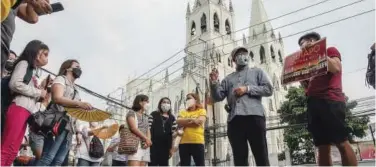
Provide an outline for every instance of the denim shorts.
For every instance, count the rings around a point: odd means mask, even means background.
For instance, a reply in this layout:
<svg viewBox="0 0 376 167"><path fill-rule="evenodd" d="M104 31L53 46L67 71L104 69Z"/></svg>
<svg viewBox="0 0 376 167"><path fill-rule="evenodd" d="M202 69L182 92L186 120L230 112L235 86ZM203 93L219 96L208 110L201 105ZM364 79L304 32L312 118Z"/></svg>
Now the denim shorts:
<svg viewBox="0 0 376 167"><path fill-rule="evenodd" d="M41 150L41 151L43 150L44 142L45 137L43 135L30 131L29 136L29 142L31 149L35 155L35 151L37 150Z"/></svg>

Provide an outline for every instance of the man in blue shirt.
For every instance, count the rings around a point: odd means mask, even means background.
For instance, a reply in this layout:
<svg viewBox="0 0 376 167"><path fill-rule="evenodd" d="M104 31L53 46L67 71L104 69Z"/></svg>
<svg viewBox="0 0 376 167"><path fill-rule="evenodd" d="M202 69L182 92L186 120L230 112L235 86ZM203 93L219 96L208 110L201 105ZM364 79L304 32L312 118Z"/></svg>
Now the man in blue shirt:
<svg viewBox="0 0 376 167"><path fill-rule="evenodd" d="M273 88L266 74L260 68L249 68L248 65L249 61L248 50L243 47L238 47L233 50L231 54L232 61L234 61L236 65L236 71L226 76L219 84L218 75L218 71L214 70L210 75L211 87L211 93L214 101L217 102L224 100L226 97L229 106L226 110L229 112L228 119L228 128L227 133L233 152L235 166L248 166L248 143L250 144L257 166L269 166L267 143L266 136L266 124L264 112L264 108L262 104L262 97L267 96L271 96L273 92Z"/></svg>

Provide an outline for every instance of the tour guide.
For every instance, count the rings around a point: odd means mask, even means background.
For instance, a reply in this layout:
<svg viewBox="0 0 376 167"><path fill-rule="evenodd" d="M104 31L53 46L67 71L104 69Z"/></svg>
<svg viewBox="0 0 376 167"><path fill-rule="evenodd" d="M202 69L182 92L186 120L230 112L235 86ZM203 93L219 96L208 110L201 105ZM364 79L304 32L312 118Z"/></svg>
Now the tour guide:
<svg viewBox="0 0 376 167"><path fill-rule="evenodd" d="M236 62L236 71L225 77L219 85L218 71L214 70L210 73L211 91L214 101L218 102L224 100L227 96L227 101L229 106L226 110L229 112L228 119L228 128L227 133L232 149L234 157L234 166L248 166L248 142L250 144L257 166L269 166L267 143L266 136L266 124L262 99L263 96L271 96L273 92L272 86L266 74L260 68L249 68L248 66L249 60L248 51L245 47L234 48L231 54L232 61Z"/></svg>

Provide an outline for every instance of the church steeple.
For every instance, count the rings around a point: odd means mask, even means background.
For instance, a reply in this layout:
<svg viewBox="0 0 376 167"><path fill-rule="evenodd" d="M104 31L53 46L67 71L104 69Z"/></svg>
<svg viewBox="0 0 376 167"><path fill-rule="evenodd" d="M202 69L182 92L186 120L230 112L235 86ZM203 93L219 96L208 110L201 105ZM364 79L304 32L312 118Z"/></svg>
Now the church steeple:
<svg viewBox="0 0 376 167"><path fill-rule="evenodd" d="M251 18L250 25L251 27L249 31L251 35L255 31L257 35L265 33L269 34L272 28L272 26L270 22L268 21L268 17L262 1L260 0L252 0L251 14ZM269 35L268 35L264 34L266 35L265 37L267 38L271 36Z"/></svg>
<svg viewBox="0 0 376 167"><path fill-rule="evenodd" d="M233 1L229 0L229 10L232 14L234 12L233 5L232 6L232 2Z"/></svg>
<svg viewBox="0 0 376 167"><path fill-rule="evenodd" d="M191 13L190 4L188 1L186 13L186 18L188 18Z"/></svg>

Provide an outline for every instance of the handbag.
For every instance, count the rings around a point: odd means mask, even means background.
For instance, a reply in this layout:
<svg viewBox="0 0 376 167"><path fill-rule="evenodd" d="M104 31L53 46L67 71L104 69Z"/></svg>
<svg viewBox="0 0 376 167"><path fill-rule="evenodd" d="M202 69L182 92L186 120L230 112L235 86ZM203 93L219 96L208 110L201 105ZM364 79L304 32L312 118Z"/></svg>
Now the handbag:
<svg viewBox="0 0 376 167"><path fill-rule="evenodd" d="M118 148L118 154L126 154L130 155L136 153L138 149L140 141L140 138L130 131L128 123L126 123L124 128L119 132L120 136L120 140ZM138 126L138 119L136 113L135 114L135 121L137 128Z"/></svg>
<svg viewBox="0 0 376 167"><path fill-rule="evenodd" d="M45 137L48 133L52 133L55 137L62 133L65 129L66 125L69 123L70 119L68 116L66 111L61 112L51 109L51 105L54 103L50 103L47 107L46 111L39 111L31 115L28 121L29 124L34 132L41 132ZM74 100L77 92L78 91L74 90L74 94L72 100Z"/></svg>

